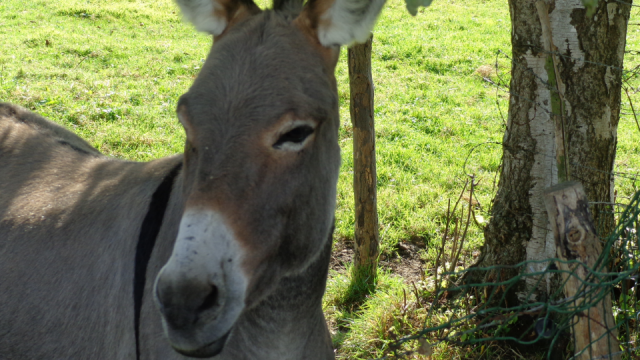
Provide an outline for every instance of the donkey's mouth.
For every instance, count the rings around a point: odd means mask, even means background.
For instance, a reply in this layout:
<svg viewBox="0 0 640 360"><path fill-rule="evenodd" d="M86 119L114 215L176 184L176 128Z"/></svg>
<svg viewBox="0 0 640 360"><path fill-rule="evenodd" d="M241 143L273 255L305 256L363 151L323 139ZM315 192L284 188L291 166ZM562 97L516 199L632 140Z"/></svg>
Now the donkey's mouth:
<svg viewBox="0 0 640 360"><path fill-rule="evenodd" d="M197 349L193 350L187 350L176 348L174 346L174 350L181 354L189 357L198 358L209 358L218 355L223 349L225 345L231 330L225 334L221 337L216 340Z"/></svg>

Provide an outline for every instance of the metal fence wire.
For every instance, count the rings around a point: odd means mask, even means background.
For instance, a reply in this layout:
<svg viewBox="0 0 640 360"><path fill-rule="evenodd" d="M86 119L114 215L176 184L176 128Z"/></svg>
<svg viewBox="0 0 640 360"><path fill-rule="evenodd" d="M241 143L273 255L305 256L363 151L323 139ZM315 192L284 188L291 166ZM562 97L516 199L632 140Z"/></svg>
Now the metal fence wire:
<svg viewBox="0 0 640 360"><path fill-rule="evenodd" d="M447 320L433 326L427 326L421 331L411 336L398 339L391 347L386 358L402 357L416 353L429 354L429 349L441 342L463 346L479 347L481 352L485 345L502 341L514 347L521 345L538 345L548 348L545 358L594 359L640 359L639 327L640 315L640 291L638 282L640 251L638 233L640 229L640 192L637 192L619 216L618 224L612 234L602 240L603 250L594 268L590 268L586 279L582 280L576 296L572 298L566 298L563 293L563 283L545 301L531 301L509 306L506 295L510 290L530 277L542 282L546 276L563 274L556 264L561 262L583 266L577 261L565 261L555 258L538 261L527 261L511 266L496 266L484 268L472 268L457 272L445 272L444 276L462 277L466 272L499 273L501 268L517 269L520 275L507 279L498 279L490 283L474 283L452 286L438 290L429 308L428 318L437 317L438 312ZM599 324L618 334L619 348L608 347L609 356L589 356L590 346L580 349L572 349L570 344L575 344L575 334L571 330L580 317L589 317L589 310L601 302L605 296L612 296L615 324ZM531 263L547 263L546 270L539 272L526 271ZM401 344L418 341L419 346L407 347L415 350L409 350ZM578 277L573 271L564 271L569 277ZM602 337L589 339L593 344Z"/></svg>

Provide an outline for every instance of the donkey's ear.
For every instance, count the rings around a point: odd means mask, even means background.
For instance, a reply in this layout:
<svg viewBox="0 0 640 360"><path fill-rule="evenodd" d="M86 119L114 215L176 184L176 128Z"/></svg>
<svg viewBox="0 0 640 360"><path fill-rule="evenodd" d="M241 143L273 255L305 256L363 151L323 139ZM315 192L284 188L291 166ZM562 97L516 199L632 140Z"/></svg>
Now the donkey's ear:
<svg viewBox="0 0 640 360"><path fill-rule="evenodd" d="M349 45L353 43L362 43L367 40L374 25L386 0L309 0L305 6L302 12L296 21L300 26L307 27L317 38L323 46L328 47L339 45Z"/></svg>
<svg viewBox="0 0 640 360"><path fill-rule="evenodd" d="M260 12L259 7L251 0L176 0L185 18L194 25L200 31L209 33L215 36L222 34L229 26L247 16Z"/></svg>

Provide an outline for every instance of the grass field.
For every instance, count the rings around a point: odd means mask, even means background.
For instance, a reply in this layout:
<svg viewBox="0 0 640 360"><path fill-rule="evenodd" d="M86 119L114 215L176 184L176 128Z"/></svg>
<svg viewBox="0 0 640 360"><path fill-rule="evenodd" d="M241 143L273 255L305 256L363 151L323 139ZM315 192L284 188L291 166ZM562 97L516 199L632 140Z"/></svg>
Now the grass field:
<svg viewBox="0 0 640 360"><path fill-rule="evenodd" d="M496 184L502 149L494 143L502 140L509 95L483 79L483 75L508 86L510 60L503 54L510 54L510 25L507 2L496 0L438 1L412 18L406 11L402 0L390 0L375 30L373 49L373 76L375 84L379 220L384 261L389 264L400 263L399 249L405 244L414 244L427 276L419 286L429 290L436 245L441 239L448 199L456 200L470 174L476 179L476 221L468 232L468 242L462 255L465 265L471 262L482 242L481 226L488 213ZM170 0L74 0L40 1L2 0L0 10L0 100L20 104L74 130L101 151L115 157L143 161L183 151L184 133L175 116L175 102L189 87L207 55L212 40L183 22L177 9ZM340 358L353 359L380 357L394 336L418 331L423 322L436 323L440 319L428 319L418 310L407 312L403 289L408 285L386 267L381 269L378 289L360 308L347 307L342 300L349 284L348 271L331 271L325 306ZM344 48L337 72L341 105L340 142L343 152L336 219L336 248L348 248L353 239L352 142L348 107L349 91ZM640 133L627 105L620 121L617 172L640 173ZM473 357L464 348L435 348L436 359ZM621 177L617 183L619 199L629 195L638 184ZM630 26L627 50L640 50L640 33L637 26ZM629 54L625 69L640 63L640 57Z"/></svg>

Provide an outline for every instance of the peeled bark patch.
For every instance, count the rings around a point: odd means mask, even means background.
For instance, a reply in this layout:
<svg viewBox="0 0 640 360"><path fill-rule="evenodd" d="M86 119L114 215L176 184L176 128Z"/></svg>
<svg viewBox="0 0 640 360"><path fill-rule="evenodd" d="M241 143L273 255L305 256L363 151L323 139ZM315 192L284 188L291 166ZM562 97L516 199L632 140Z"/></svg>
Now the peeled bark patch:
<svg viewBox="0 0 640 360"><path fill-rule="evenodd" d="M612 313L612 305L609 286L599 286L607 267L597 263L602 250L588 207L588 202L583 186L577 182L567 182L550 188L545 191L545 203L553 232L559 261L557 265L562 272L565 296L574 304L577 310L584 307L583 311L577 313L572 330L575 341L575 353L579 355L575 358L582 360L597 358L619 359L620 355L611 355L620 351L615 324Z"/></svg>

